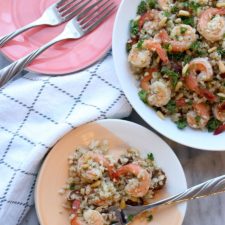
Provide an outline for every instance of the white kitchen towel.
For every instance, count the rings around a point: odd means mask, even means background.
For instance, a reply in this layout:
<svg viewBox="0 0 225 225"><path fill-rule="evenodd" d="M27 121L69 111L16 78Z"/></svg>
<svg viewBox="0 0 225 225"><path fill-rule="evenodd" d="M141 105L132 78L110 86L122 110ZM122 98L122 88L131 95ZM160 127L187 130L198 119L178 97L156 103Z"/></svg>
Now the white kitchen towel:
<svg viewBox="0 0 225 225"><path fill-rule="evenodd" d="M93 66L81 72L66 76L54 77L39 75L33 73L29 73L22 77L13 81L6 86L0 89L0 225L15 225L23 223L27 213L34 203L33 197L36 178L43 158L56 141L73 128L85 123L96 120L106 118L122 118L128 116L131 111L131 108L124 95L120 87L113 68L111 52L109 52L106 57ZM0 65L3 66L2 61Z"/></svg>

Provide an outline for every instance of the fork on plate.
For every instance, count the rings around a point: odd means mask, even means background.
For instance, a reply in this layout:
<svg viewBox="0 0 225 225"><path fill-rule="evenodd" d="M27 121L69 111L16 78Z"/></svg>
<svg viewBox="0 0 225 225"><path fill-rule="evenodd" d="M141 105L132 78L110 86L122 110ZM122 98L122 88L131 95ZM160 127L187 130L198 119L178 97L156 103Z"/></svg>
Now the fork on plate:
<svg viewBox="0 0 225 225"><path fill-rule="evenodd" d="M79 6L85 1L83 0L61 0L56 3L53 4L46 9L43 13L40 18L39 18L35 21L13 32L2 37L0 37L0 47L2 47L9 41L18 35L29 29L42 25L53 26L57 26L72 19L79 11Z"/></svg>
<svg viewBox="0 0 225 225"><path fill-rule="evenodd" d="M163 205L168 205L182 202L190 200L209 196L225 192L225 175L223 175L207 181L192 187L186 190L185 191L173 196L156 202L148 205L138 206L132 206L128 205L125 209L120 210L117 208L113 206L109 208L110 211L114 211L117 218L117 223L113 224L116 225L125 225L129 223L129 217L137 215L137 214L157 207Z"/></svg>
<svg viewBox="0 0 225 225"><path fill-rule="evenodd" d="M93 0L80 0L83 2L76 11L76 15L73 19L69 21L65 27L64 31L55 38L43 46L20 59L16 61L4 68L0 70L0 87L7 83L11 79L14 77L33 61L37 57L43 52L50 47L55 44L61 41L69 39L79 39L88 34L100 25L104 21L105 21L107 17L113 13L117 7L113 0L99 0L91 4L90 7L88 4Z"/></svg>

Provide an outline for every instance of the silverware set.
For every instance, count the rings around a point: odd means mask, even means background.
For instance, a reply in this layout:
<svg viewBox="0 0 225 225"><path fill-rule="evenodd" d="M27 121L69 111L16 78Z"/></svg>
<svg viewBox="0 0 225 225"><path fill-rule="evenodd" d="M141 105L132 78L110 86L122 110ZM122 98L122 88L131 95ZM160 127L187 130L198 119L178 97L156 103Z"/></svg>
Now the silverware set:
<svg viewBox="0 0 225 225"><path fill-rule="evenodd" d="M12 63L6 67L0 70L0 87L7 83L7 82L13 78L20 72L28 66L36 58L50 47L55 44L61 41L69 39L79 39L93 31L96 28L104 21L108 18L107 17L113 13L117 7L112 0L100 0L96 1L90 0L62 0L54 4L47 8L40 18L30 24L23 27L12 33L0 38L0 48L4 45L14 37L31 28L42 25L57 26L65 22L69 21L66 25L62 33L49 42L20 59Z"/></svg>

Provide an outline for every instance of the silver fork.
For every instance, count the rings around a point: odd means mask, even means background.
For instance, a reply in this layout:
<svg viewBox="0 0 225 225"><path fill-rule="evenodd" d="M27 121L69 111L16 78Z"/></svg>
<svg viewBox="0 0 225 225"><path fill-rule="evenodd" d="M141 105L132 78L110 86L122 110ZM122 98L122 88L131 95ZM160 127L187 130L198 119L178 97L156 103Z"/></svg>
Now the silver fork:
<svg viewBox="0 0 225 225"><path fill-rule="evenodd" d="M14 62L8 66L0 70L0 87L7 83L11 79L18 73L20 72L28 65L38 56L47 49L53 45L63 40L70 39L79 39L92 31L99 25L115 10L117 6L115 4L112 0L100 0L85 8L86 3L83 5L82 10L77 16L67 23L63 32L55 38L43 46L20 59Z"/></svg>
<svg viewBox="0 0 225 225"><path fill-rule="evenodd" d="M68 21L74 17L79 11L79 7L84 0L62 0L58 2L54 4L53 4L49 7L43 12L42 16L35 21L17 30L16 31L2 37L0 37L0 47L2 47L9 41L18 35L27 30L41 25L56 26Z"/></svg>
<svg viewBox="0 0 225 225"><path fill-rule="evenodd" d="M224 175L207 181L203 183L197 185L190 188L185 191L173 196L156 202L148 205L140 206L132 206L128 205L125 209L121 210L115 207L110 207L109 209L110 211L114 211L116 215L118 221L114 224L117 225L125 225L130 221L128 221L130 216L134 216L138 214L147 210L149 210L162 205L168 205L182 202L190 200L209 196L225 192L225 175Z"/></svg>

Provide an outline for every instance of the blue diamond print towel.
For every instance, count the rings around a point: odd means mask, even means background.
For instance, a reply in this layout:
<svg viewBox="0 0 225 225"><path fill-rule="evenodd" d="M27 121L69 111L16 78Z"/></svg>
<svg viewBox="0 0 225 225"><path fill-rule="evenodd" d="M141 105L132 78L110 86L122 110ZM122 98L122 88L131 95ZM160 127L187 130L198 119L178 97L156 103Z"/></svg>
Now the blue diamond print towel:
<svg viewBox="0 0 225 225"><path fill-rule="evenodd" d="M38 224L35 214L33 204L34 204L33 195L36 178L39 169L43 158L51 146L66 133L75 127L90 121L106 118L120 118L128 116L132 110L120 88L113 69L113 65L111 52L106 57L95 65L81 72L71 75L60 77L55 77L43 76L30 73L13 81L4 87L0 89L0 225L7 225L27 224L31 225ZM2 67L7 63L0 55L0 66Z"/></svg>

